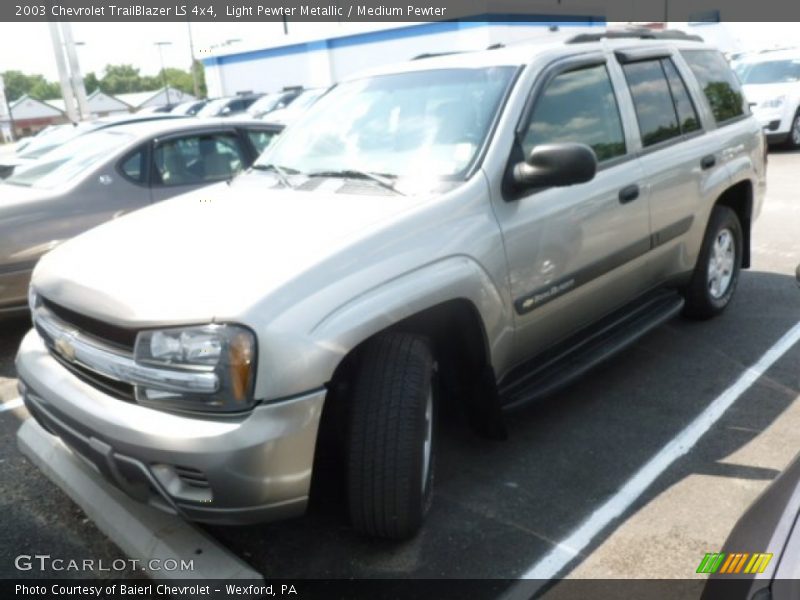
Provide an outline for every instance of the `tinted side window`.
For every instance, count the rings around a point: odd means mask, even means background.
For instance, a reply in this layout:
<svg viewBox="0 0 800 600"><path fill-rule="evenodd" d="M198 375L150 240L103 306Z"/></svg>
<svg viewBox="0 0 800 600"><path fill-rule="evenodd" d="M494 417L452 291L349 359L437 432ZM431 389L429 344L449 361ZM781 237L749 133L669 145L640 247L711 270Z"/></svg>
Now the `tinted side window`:
<svg viewBox="0 0 800 600"><path fill-rule="evenodd" d="M718 52L710 50L685 50L680 52L687 62L705 94L717 123L723 123L746 113L744 99L737 77L733 73L722 55Z"/></svg>
<svg viewBox="0 0 800 600"><path fill-rule="evenodd" d="M154 162L157 176L162 185L188 185L228 179L242 169L245 161L242 151L234 134L221 133L194 135L165 141L157 146L154 152Z"/></svg>
<svg viewBox="0 0 800 600"><path fill-rule="evenodd" d="M672 94L682 133L689 133L700 129L699 119L689 94L681 77L671 59L663 59L662 64L669 83L670 90Z"/></svg>
<svg viewBox="0 0 800 600"><path fill-rule="evenodd" d="M659 60L652 60L622 65L630 89L639 125L642 142L645 147L679 136L681 132L667 80Z"/></svg>
<svg viewBox="0 0 800 600"><path fill-rule="evenodd" d="M145 171L144 158L145 154L144 149L140 149L133 154L125 158L122 162L119 167L120 170L126 178L136 183L144 183Z"/></svg>
<svg viewBox="0 0 800 600"><path fill-rule="evenodd" d="M600 162L626 154L626 149L622 125L613 88L605 64L559 74L550 82L538 99L530 118L522 143L525 156L529 155L532 149L539 144L574 142L584 143L593 148Z"/></svg>

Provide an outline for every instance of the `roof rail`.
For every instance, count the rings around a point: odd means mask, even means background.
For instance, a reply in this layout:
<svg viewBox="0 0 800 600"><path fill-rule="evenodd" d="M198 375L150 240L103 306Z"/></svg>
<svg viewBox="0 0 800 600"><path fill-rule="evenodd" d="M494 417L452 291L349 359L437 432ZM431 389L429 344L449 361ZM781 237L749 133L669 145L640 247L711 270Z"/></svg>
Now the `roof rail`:
<svg viewBox="0 0 800 600"><path fill-rule="evenodd" d="M415 56L411 59L412 61L421 60L443 56L445 56L462 53L459 51L452 51L450 52L427 53L423 53Z"/></svg>
<svg viewBox="0 0 800 600"><path fill-rule="evenodd" d="M565 41L568 44L573 44L595 42L604 39L619 39L623 38L630 39L676 40L695 41L703 42L703 38L697 35L689 34L679 30L654 30L647 28L629 28L617 30L608 30L598 33L589 33L579 34Z"/></svg>

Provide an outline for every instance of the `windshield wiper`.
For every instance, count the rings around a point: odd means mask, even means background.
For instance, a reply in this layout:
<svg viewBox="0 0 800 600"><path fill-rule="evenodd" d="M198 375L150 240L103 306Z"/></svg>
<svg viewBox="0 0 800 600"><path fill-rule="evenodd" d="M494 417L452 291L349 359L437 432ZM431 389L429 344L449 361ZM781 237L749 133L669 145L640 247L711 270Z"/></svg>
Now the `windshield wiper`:
<svg viewBox="0 0 800 600"><path fill-rule="evenodd" d="M388 189L399 195L405 195L404 193L396 189L393 178L389 176L377 173L365 171L358 169L349 168L340 170L326 170L307 173L305 175L310 178L313 177L332 177L351 178L366 179L374 181L386 189Z"/></svg>
<svg viewBox="0 0 800 600"><path fill-rule="evenodd" d="M287 171L283 168L275 164L270 163L264 164L260 164L256 163L251 168L255 170L268 171L274 171L277 175L283 185L291 189L295 189L295 186L291 184L288 178Z"/></svg>

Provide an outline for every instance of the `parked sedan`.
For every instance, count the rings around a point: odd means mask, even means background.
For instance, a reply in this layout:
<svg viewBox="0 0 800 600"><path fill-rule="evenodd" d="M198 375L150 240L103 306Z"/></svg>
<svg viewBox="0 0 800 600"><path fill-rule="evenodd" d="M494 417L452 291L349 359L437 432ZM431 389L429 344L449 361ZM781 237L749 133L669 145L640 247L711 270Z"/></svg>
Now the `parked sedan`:
<svg viewBox="0 0 800 600"><path fill-rule="evenodd" d="M233 97L225 97L212 100L202 107L195 115L199 117L228 117L240 115L246 111L255 102L261 97L261 94L243 94Z"/></svg>
<svg viewBox="0 0 800 600"><path fill-rule="evenodd" d="M200 187L231 179L238 171L248 168L282 127L257 121L173 119L151 121L102 129L82 135L62 145L31 165L21 168L0 185L0 315L19 312L25 308L28 280L38 258L60 243L96 225L142 207Z"/></svg>
<svg viewBox="0 0 800 600"><path fill-rule="evenodd" d="M0 158L0 180L10 176L15 169L31 163L41 158L56 148L73 139L88 132L124 124L155 120L183 118L182 116L161 113L147 114L140 113L94 119L74 124L68 123L49 127L38 134L22 147L16 149L16 154L5 155Z"/></svg>

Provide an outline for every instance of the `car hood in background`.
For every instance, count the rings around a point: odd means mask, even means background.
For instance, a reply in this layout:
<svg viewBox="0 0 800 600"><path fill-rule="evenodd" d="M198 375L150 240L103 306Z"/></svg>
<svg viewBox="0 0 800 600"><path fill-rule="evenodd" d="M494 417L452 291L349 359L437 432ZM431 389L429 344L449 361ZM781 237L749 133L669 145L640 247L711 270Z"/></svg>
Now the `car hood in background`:
<svg viewBox="0 0 800 600"><path fill-rule="evenodd" d="M39 188L14 185L0 182L0 218L4 213L4 209L17 208L22 205L52 197L57 192L53 190Z"/></svg>
<svg viewBox="0 0 800 600"><path fill-rule="evenodd" d="M33 280L37 291L51 300L89 316L122 326L152 326L170 323L208 322L214 318L236 317L280 287L376 230L388 219L421 203L425 198L380 194L346 194L335 191L344 181L331 179L312 192L270 188L271 177L255 173L238 178L232 185L221 184L169 200L98 227L58 247L39 262Z"/></svg>
<svg viewBox="0 0 800 600"><path fill-rule="evenodd" d="M743 91L749 103L754 103L760 106L762 102L782 96L786 96L787 101L796 96L800 96L800 83L796 82L789 82L785 83L759 84L747 84L743 85Z"/></svg>

